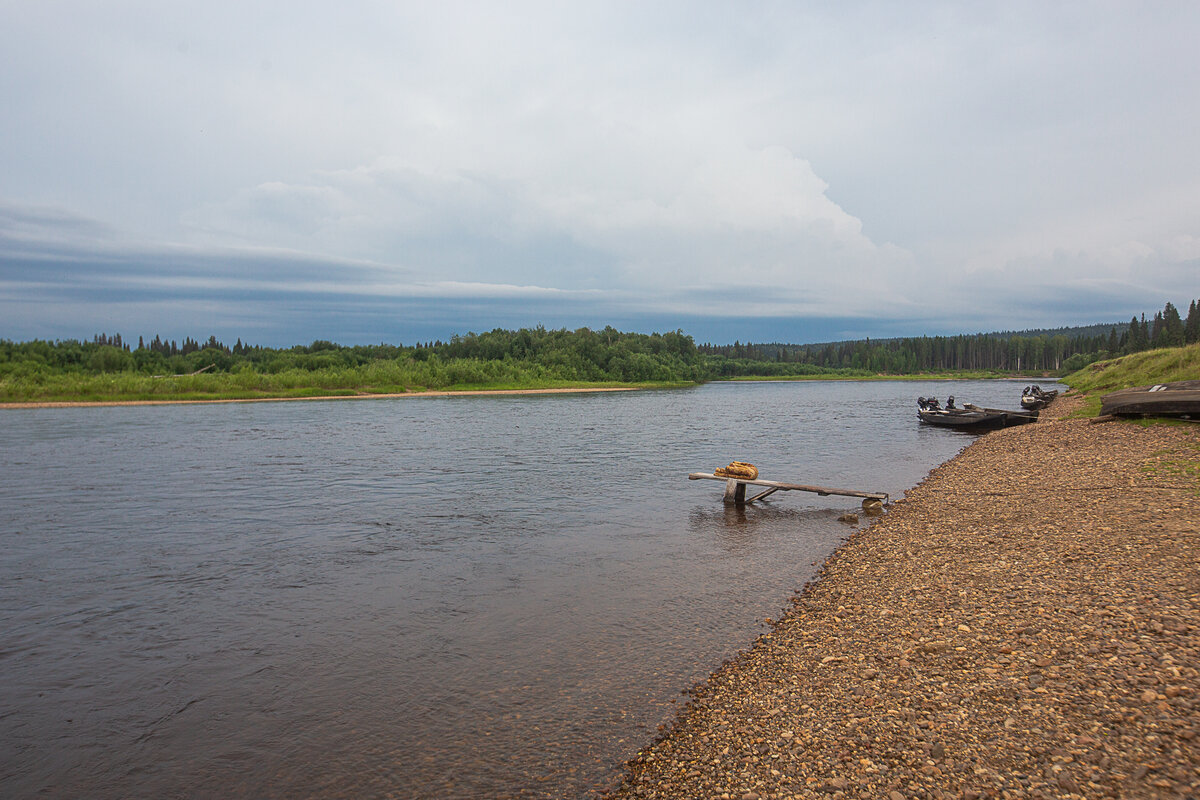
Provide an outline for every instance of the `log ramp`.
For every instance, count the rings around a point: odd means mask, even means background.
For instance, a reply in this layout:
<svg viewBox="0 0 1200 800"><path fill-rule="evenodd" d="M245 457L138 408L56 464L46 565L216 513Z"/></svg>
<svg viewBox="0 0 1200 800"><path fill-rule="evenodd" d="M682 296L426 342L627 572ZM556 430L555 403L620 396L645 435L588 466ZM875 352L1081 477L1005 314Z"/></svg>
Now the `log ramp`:
<svg viewBox="0 0 1200 800"><path fill-rule="evenodd" d="M873 492L799 484L757 479L732 478L708 473L695 472L688 475L688 480L716 480L725 482L724 502L728 505L741 505L759 500L777 491L801 491L814 493L820 496L836 495L863 498L862 505L864 509L877 508L888 501L888 493ZM768 487L765 491L746 499L746 485Z"/></svg>

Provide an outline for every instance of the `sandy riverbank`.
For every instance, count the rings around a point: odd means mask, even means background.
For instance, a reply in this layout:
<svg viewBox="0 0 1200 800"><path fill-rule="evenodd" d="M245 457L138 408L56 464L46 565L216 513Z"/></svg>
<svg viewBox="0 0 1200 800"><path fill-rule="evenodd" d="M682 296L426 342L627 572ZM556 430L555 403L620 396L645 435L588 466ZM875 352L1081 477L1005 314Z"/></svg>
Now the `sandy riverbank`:
<svg viewBox="0 0 1200 800"><path fill-rule="evenodd" d="M1200 431L1195 427L1061 420L1074 398L1060 398L1036 424L988 433L933 473L886 514L842 545L774 629L696 688L689 705L665 737L633 759L613 798L887 798L1200 798Z"/></svg>
<svg viewBox="0 0 1200 800"><path fill-rule="evenodd" d="M238 403L345 400L428 397L578 393L636 391L638 387L585 387L581 388L564 388L497 390L432 391L397 393L317 396L305 397L275 397L219 399L179 399L77 402L73 401L55 402L24 402L0 403L0 408L55 408L190 404Z"/></svg>

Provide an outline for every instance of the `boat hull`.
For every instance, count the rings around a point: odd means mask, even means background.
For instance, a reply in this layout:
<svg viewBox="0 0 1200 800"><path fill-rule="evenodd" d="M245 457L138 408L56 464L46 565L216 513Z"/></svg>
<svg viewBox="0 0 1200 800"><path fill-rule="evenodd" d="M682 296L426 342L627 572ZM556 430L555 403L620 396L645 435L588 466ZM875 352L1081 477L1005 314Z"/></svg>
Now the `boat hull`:
<svg viewBox="0 0 1200 800"><path fill-rule="evenodd" d="M1050 402L1056 398L1058 394L1058 390L1043 391L1039 386L1034 385L1026 388L1022 395L1020 403L1022 408L1026 410L1038 410L1047 406Z"/></svg>
<svg viewBox="0 0 1200 800"><path fill-rule="evenodd" d="M1037 412L1020 412L995 409L974 409L962 409L920 410L918 414L921 421L933 425L962 429L984 429L1001 428L1030 423L1037 420Z"/></svg>
<svg viewBox="0 0 1200 800"><path fill-rule="evenodd" d="M1200 380L1190 380L1149 386L1136 387L1107 394L1101 397L1101 414L1119 416L1178 416L1200 419Z"/></svg>

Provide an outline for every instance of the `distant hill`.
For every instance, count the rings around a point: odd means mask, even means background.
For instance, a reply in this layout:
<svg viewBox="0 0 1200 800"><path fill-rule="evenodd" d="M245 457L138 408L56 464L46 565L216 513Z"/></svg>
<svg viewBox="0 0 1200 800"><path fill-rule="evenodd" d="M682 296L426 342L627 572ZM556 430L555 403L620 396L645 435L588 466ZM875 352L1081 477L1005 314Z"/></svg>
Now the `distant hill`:
<svg viewBox="0 0 1200 800"><path fill-rule="evenodd" d="M1071 339L1087 337L1107 336L1115 327L1118 337L1122 335L1129 329L1129 322L1116 322L1083 326L1065 327L1053 329L1033 329L1017 331L1003 331L986 335L1003 337L1018 336L1028 337L1065 335Z"/></svg>
<svg viewBox="0 0 1200 800"><path fill-rule="evenodd" d="M1106 356L1147 349L1156 341L1158 346L1171 346L1169 331L1179 327L1179 345L1185 337L1177 314L1172 315L1173 327L1160 312L1152 327L1143 322L1134 327L1133 322L985 333L862 339L802 344L736 342L732 345L698 345L698 350L705 355L735 361L772 363L772 374L792 374L804 369L852 369L874 373L903 374L929 370L987 370L1004 372L1053 371L1081 366ZM722 374L732 374L740 367L721 364ZM767 374L760 365L758 374Z"/></svg>

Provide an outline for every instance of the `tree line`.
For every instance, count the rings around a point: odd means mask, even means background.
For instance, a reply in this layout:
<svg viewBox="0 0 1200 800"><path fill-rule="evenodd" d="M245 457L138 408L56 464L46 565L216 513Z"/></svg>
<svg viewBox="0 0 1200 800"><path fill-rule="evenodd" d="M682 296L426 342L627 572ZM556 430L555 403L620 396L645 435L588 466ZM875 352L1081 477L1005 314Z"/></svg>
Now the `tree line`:
<svg viewBox="0 0 1200 800"><path fill-rule="evenodd" d="M877 374L905 374L961 370L1009 372L1072 372L1095 361L1146 350L1200 343L1200 309L1196 300L1190 301L1186 321L1170 301L1148 322L1144 314L1125 323L1044 331L863 340L801 345L774 343L761 344L699 345L700 352L733 360L777 364L783 372L803 365L815 369L852 369Z"/></svg>
<svg viewBox="0 0 1200 800"><path fill-rule="evenodd" d="M392 375L409 374L426 387L510 381L607 382L698 382L712 377L692 338L679 331L648 334L620 332L610 326L602 330L550 330L540 327L514 331L502 330L453 336L448 342L426 342L409 346L388 344L345 346L322 340L285 349L243 344L240 339L231 347L213 337L202 343L186 338L182 344L155 336L148 345L142 337L135 349L119 335L98 334L90 342L79 340L15 342L0 339L0 380L7 376L31 377L44 373L100 373L133 372L151 375L185 375L203 370L218 373L252 372L269 376L293 372L346 372L386 364L408 369Z"/></svg>
<svg viewBox="0 0 1200 800"><path fill-rule="evenodd" d="M0 339L0 380L34 380L49 374L134 373L151 376L186 375L199 372L270 375L317 373L344 375L347 384L368 370L387 366L389 380L440 386L521 382L692 382L744 376L858 375L966 371L1009 373L1028 371L1067 373L1100 359L1154 348L1180 346L1200 341L1200 309L1193 299L1185 320L1170 302L1150 319L1134 317L1129 323L1049 331L902 338L802 345L774 343L767 344L699 345L681 330L648 334L582 328L572 331L539 327L456 335L446 342L344 346L323 339L285 349L244 344L240 338L231 347L211 335L205 342L186 338L181 343L156 336L148 343L140 336L135 348L119 334L98 334L90 341L75 340L15 342Z"/></svg>

